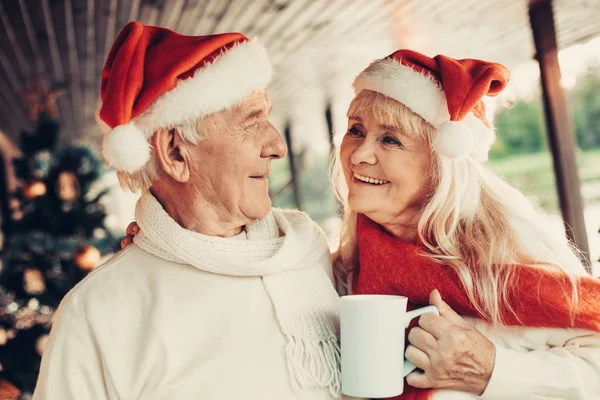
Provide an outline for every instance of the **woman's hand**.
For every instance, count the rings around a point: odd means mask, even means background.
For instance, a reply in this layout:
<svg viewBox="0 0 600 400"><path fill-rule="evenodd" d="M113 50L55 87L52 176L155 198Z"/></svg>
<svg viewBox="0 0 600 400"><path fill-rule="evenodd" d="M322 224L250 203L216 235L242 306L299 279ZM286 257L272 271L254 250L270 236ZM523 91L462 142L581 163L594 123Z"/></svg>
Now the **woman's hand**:
<svg viewBox="0 0 600 400"><path fill-rule="evenodd" d="M133 244L133 240L134 236L138 234L140 230L139 227L135 221L129 224L126 230L126 235L121 241L121 249L124 249L130 245Z"/></svg>
<svg viewBox="0 0 600 400"><path fill-rule="evenodd" d="M408 339L410 344L405 353L406 359L424 372L413 372L407 376L407 383L413 387L420 388L448 389L473 393L480 396L486 389L494 367L495 359L495 345L482 334L471 326L446 303L442 299L439 291L435 290L430 294L430 303L438 308L440 315L430 314L422 315L419 320L419 326L412 329L409 333Z"/></svg>

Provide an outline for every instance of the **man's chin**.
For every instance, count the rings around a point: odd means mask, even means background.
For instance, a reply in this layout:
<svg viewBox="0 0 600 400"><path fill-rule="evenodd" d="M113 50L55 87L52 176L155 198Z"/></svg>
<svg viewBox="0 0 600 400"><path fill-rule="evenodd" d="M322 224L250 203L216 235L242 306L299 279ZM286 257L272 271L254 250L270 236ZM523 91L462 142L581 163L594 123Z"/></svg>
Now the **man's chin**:
<svg viewBox="0 0 600 400"><path fill-rule="evenodd" d="M255 220L262 220L271 212L272 204L271 200L268 196L266 200L257 201L250 204L242 210L245 216L250 219Z"/></svg>

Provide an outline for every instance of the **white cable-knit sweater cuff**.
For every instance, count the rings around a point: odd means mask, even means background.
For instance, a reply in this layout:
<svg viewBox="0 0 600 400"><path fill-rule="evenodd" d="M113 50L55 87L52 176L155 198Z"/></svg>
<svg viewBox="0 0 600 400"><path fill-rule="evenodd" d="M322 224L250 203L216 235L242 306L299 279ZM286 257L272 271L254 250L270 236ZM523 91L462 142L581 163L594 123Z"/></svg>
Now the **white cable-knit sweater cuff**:
<svg viewBox="0 0 600 400"><path fill-rule="evenodd" d="M485 392L481 395L481 399L488 400L525 399L531 398L537 391L544 382L540 382L540 376L534 371L540 371L540 367L537 364L538 359L527 353L507 349L496 346L496 358L493 372Z"/></svg>

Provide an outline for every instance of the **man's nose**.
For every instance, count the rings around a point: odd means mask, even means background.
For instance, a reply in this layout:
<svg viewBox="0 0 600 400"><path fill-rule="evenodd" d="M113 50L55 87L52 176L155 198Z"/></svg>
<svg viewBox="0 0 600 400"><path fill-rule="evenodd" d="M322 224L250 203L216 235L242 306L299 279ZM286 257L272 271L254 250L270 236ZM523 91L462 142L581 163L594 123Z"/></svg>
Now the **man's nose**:
<svg viewBox="0 0 600 400"><path fill-rule="evenodd" d="M281 135L273 125L267 120L266 133L267 139L264 145L261 153L261 157L267 157L275 159L283 158L286 154L287 148L286 144Z"/></svg>

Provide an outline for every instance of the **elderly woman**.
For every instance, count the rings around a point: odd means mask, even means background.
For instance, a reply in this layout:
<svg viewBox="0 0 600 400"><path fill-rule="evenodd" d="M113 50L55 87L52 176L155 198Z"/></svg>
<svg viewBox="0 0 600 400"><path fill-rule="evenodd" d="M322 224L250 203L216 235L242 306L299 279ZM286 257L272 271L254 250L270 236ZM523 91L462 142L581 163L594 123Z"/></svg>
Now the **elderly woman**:
<svg viewBox="0 0 600 400"><path fill-rule="evenodd" d="M546 229L545 217L518 191L482 166L495 136L485 116L482 96L499 94L508 81L509 71L501 65L477 60L457 60L443 56L431 58L413 51L401 50L371 64L354 81L356 95L348 110L348 129L343 140L334 170L345 211L340 247L334 261L341 293L406 295L413 306L435 304L442 315L425 314L410 332L406 358L423 371L410 374L402 399L541 399L599 399L600 391L600 284L585 274L583 266L561 233Z"/></svg>

